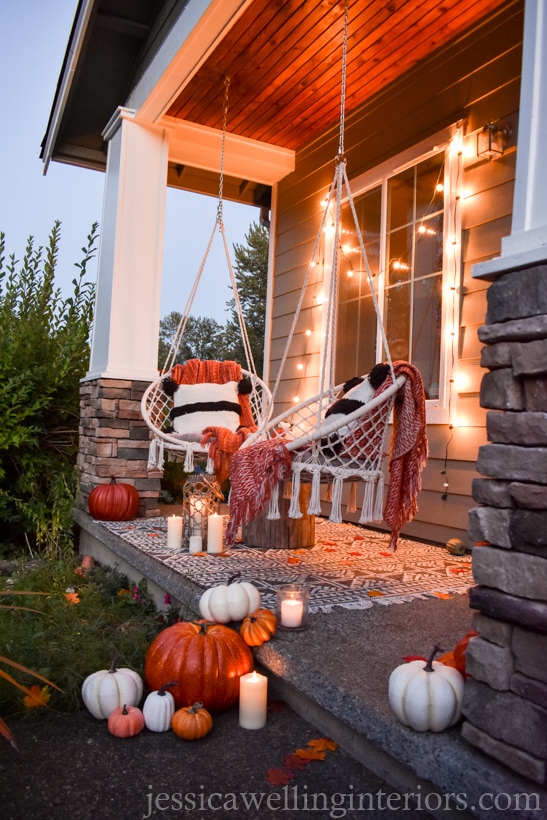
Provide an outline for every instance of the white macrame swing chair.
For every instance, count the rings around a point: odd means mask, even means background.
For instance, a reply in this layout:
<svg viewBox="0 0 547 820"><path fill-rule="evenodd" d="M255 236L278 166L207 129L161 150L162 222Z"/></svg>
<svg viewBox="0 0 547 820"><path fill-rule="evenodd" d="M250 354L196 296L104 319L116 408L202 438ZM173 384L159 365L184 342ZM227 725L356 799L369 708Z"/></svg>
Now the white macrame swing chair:
<svg viewBox="0 0 547 820"><path fill-rule="evenodd" d="M383 520L384 475L382 467L385 439L395 401L415 369L406 362L392 362L387 338L347 174L344 150L344 122L348 25L348 4L346 0L344 22L339 150L335 162L335 172L320 226L272 393L275 399L320 243L332 208L335 234L327 305L326 330L321 363L319 393L264 423L245 443L232 463L230 505L231 520L228 529L228 540L235 539L238 525L250 522L262 509L267 509L267 518L272 520L280 518L278 498L280 487L285 486L285 496L291 499L288 514L289 518L301 518L300 493L301 482L311 483L307 514L322 515L320 485L329 483L326 500L331 500L330 521L342 522L342 497L344 481L350 483L349 499L346 505L347 512L356 512L356 482L365 483L359 524ZM351 413L326 415L343 390L344 384L334 384L335 336L340 253L341 202L343 198L349 204L358 240L362 264L366 274L385 354L387 377L376 390L371 389L365 402ZM288 464L275 463L275 442L279 443L278 456L282 463L286 453L290 453L290 481L279 480L287 471ZM421 471L424 461L424 438L416 461ZM396 548L397 534L392 540L392 549ZM270 481L260 481L268 473Z"/></svg>
<svg viewBox="0 0 547 820"><path fill-rule="evenodd" d="M148 387L142 396L141 411L143 418L153 434L149 449L148 470L163 470L165 455L175 460L184 460L184 471L191 474L194 470L196 461L207 459L206 473L213 474L215 470L211 440L215 438L215 433L210 433L205 443L202 423L203 415L199 413L189 414L188 418L195 418L196 429L187 430L183 433L177 433L173 426L174 400L166 385L172 375L181 368L176 362L196 294L217 230L221 234L247 366L244 370L237 362L224 362L191 360L181 367L187 368L187 374L200 373L199 383L203 381L203 374L213 373L213 378L205 377L205 382L224 383L233 379L247 381L246 392L238 401L243 408L241 422L246 424L245 432L239 434L240 438L264 426L271 414L273 406L272 394L265 382L258 376L246 327L227 241L223 217L223 189L227 123L229 78L225 77L225 84L219 190L216 218L211 235L161 373ZM207 384L200 393L200 398L206 398Z"/></svg>

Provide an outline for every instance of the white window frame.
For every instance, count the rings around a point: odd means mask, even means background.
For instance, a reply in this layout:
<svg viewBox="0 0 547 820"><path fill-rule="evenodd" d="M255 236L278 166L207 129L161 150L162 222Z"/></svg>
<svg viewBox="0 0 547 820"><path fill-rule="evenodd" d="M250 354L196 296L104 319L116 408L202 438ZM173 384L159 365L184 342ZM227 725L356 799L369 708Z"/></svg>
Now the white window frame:
<svg viewBox="0 0 547 820"><path fill-rule="evenodd" d="M427 424L450 424L455 421L457 396L455 385L458 361L460 313L461 268L462 133L461 122L443 130L368 171L349 181L352 197L356 198L371 189L382 187L381 241L377 292L380 312L383 318L386 258L387 196L388 179L434 155L445 152L444 199L444 234L442 290L441 347L439 378L439 398L426 400ZM382 350L383 345L381 333L379 328L377 334L377 351ZM347 195L341 202L348 203Z"/></svg>

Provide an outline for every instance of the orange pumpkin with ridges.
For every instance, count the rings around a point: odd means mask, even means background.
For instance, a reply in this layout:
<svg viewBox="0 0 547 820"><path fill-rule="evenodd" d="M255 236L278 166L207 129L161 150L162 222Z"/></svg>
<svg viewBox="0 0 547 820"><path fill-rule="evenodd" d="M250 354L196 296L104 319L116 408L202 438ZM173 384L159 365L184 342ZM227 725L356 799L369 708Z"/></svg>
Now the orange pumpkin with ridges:
<svg viewBox="0 0 547 820"><path fill-rule="evenodd" d="M245 618L242 622L240 629L240 635L248 646L260 646L271 639L275 633L277 625L277 619L274 613L267 609L258 609Z"/></svg>
<svg viewBox="0 0 547 820"><path fill-rule="evenodd" d="M113 476L109 484L102 484L94 488L90 494L88 500L89 514L95 519L105 521L125 521L134 518L138 513L140 501L139 493L134 486L124 483L118 483Z"/></svg>
<svg viewBox="0 0 547 820"><path fill-rule="evenodd" d="M149 646L145 662L145 678L151 690L159 689L166 680L177 680L176 684L171 689L177 708L201 702L206 709L214 713L229 709L237 702L239 695L239 678L253 669L253 657L249 648L236 631L220 624L185 622L180 622L162 631Z"/></svg>

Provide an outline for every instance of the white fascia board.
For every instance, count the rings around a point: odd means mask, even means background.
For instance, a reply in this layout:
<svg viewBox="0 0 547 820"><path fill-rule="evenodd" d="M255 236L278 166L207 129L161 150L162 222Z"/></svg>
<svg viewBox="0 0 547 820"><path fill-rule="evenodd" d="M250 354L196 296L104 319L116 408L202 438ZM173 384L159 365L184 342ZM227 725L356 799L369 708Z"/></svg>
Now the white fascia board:
<svg viewBox="0 0 547 820"><path fill-rule="evenodd" d="M190 0L187 4L141 79L131 93L126 103L128 107L135 109L137 121L157 122L192 78L216 46L222 39L253 0Z"/></svg>
<svg viewBox="0 0 547 820"><path fill-rule="evenodd" d="M224 166L224 172L228 175L268 185L273 185L295 169L295 151L260 141L228 133L226 135ZM220 130L165 116L157 125L163 126L169 133L169 161L215 172L219 171L221 163L222 143L222 134Z"/></svg>
<svg viewBox="0 0 547 820"><path fill-rule="evenodd" d="M85 0L75 24L74 34L71 40L70 48L62 78L60 80L60 86L45 143L43 155L43 161L44 165L43 174L46 175L50 163L54 145L58 134L61 120L72 85L76 68L80 55L93 8L93 0Z"/></svg>

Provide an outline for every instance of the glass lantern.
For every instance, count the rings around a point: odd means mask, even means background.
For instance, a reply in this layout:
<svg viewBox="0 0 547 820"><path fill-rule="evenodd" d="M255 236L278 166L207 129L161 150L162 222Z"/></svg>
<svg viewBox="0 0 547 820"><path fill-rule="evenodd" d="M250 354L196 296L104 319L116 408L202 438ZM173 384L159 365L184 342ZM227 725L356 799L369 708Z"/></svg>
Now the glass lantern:
<svg viewBox="0 0 547 820"><path fill-rule="evenodd" d="M191 474L187 479L183 487L183 521L182 546L192 552L200 552L207 548L207 524L208 516L214 513L218 513L220 503L223 499L223 494L217 481L211 476L204 474Z"/></svg>
<svg viewBox="0 0 547 820"><path fill-rule="evenodd" d="M306 586L295 584L285 585L278 588L277 593L276 614L278 622L278 628L290 630L292 631L305 629L308 624L309 590Z"/></svg>

